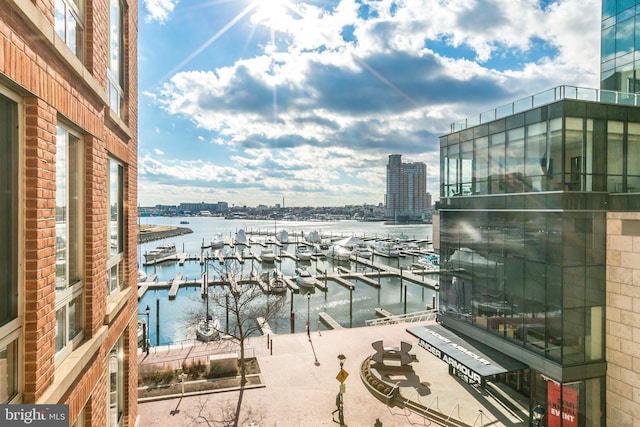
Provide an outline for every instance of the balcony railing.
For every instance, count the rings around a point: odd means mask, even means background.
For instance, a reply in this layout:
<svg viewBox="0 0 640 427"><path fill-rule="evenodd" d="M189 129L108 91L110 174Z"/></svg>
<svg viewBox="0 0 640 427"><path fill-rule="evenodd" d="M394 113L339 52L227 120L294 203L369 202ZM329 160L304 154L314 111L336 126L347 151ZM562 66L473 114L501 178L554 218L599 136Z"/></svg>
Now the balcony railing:
<svg viewBox="0 0 640 427"><path fill-rule="evenodd" d="M486 112L451 124L451 133L457 132L465 129L525 111L565 99L578 100L623 105L640 106L640 94L620 92L588 88L583 88L563 85L545 91L513 102L496 108Z"/></svg>

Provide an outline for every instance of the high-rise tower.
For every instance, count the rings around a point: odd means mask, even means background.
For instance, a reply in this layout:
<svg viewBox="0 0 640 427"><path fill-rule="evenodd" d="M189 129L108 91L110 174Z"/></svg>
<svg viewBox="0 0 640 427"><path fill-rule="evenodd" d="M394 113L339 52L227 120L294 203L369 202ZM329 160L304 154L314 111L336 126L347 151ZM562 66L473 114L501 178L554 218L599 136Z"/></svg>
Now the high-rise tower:
<svg viewBox="0 0 640 427"><path fill-rule="evenodd" d="M425 210L429 208L429 199L426 187L426 164L421 162L409 163L402 163L401 155L397 154L391 154L387 166L387 178L385 202L387 218L399 218L416 219L421 217Z"/></svg>

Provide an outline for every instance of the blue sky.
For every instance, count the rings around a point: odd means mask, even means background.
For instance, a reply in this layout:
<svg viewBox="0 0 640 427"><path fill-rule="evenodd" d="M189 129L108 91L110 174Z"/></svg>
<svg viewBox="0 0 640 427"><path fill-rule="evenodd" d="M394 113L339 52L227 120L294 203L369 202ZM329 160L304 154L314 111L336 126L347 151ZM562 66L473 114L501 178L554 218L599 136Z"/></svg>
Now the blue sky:
<svg viewBox="0 0 640 427"><path fill-rule="evenodd" d="M531 1L527 0L139 0L139 205L226 201L231 205L274 205L284 200L286 206L332 206L384 202L387 155L400 153L405 161L427 163L429 192L437 199L439 182L439 136L447 133L452 123L558 85L599 86L600 2L596 0Z"/></svg>

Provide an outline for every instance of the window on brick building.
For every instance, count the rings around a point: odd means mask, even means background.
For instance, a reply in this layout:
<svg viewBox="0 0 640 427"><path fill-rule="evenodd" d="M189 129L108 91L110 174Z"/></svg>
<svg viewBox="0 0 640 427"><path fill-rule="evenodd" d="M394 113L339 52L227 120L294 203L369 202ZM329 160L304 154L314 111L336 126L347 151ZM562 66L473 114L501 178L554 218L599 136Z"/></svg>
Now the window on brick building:
<svg viewBox="0 0 640 427"><path fill-rule="evenodd" d="M19 229L19 201L18 197L19 189L19 136L18 131L20 120L20 109L17 97L4 91L0 86L0 237L0 285L0 352L0 404L11 402L18 394L18 380L20 376L18 358L20 346L19 340L21 324L19 317L19 286L18 259L20 234Z"/></svg>
<svg viewBox="0 0 640 427"><path fill-rule="evenodd" d="M83 51L84 31L82 15L82 0L55 0L55 30L58 35L78 58L83 59Z"/></svg>
<svg viewBox="0 0 640 427"><path fill-rule="evenodd" d="M122 116L124 99L124 89L125 85L124 72L125 49L124 26L124 14L126 9L124 3L120 0L110 0L109 19L108 70L108 88L109 104L111 108L118 116Z"/></svg>
<svg viewBox="0 0 640 427"><path fill-rule="evenodd" d="M109 216L108 243L108 260L107 264L108 272L108 294L112 294L118 291L122 287L124 272L124 212L123 208L124 200L124 167L117 159L109 158L109 169L107 183L108 204L107 209Z"/></svg>
<svg viewBox="0 0 640 427"><path fill-rule="evenodd" d="M109 380L109 395L107 400L108 404L108 416L107 423L108 427L119 427L123 425L124 419L123 415L124 411L124 398L126 391L124 385L124 340L121 336L109 353L108 358Z"/></svg>
<svg viewBox="0 0 640 427"><path fill-rule="evenodd" d="M80 137L64 126L59 125L57 129L56 148L56 330L55 349L58 358L63 358L81 338L83 327L83 296L84 292L83 269L83 254L82 191L84 175L82 171L82 146Z"/></svg>

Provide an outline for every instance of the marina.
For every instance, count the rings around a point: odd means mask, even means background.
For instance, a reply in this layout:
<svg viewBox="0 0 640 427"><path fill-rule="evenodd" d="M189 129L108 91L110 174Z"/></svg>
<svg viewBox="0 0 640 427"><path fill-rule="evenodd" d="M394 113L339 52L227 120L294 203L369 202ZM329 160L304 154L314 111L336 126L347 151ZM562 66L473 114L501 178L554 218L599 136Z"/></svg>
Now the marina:
<svg viewBox="0 0 640 427"><path fill-rule="evenodd" d="M190 217L189 224L193 232L140 245L140 268L147 278L138 285L139 307L151 306L149 337L151 345L163 345L194 341L186 326L195 307L202 306L201 288L203 272L208 266L207 287L231 286L224 270L234 266L234 287L259 286L267 297L282 299L287 308L283 313L267 320L269 329L274 334L304 331L308 321L312 330L364 326L368 320L377 318L376 308L382 308L394 315L423 311L432 304L438 285L438 273L421 268L418 261L430 252L431 225L389 226L383 224L343 221L330 223L302 222L278 224L268 221L245 221ZM327 248L337 241L356 236L360 242L395 241L401 239L412 242L395 257L373 251L371 256L359 256L355 249L345 261L328 258L321 246ZM144 261L143 254L168 243L176 246L177 252L160 260ZM170 227L176 218L156 217L143 220ZM305 269L311 276L311 286L300 282L297 273ZM220 319L222 329L227 315L217 307L212 307L214 318ZM308 247L311 254L307 260L296 256L300 246ZM275 256L273 260L264 262L261 256L265 248L270 249ZM239 230L246 239L240 245L235 241ZM324 226L329 226L332 232L321 232ZM320 235L320 240L313 243L306 241L307 236L317 241ZM222 242L212 247L215 239Z"/></svg>

